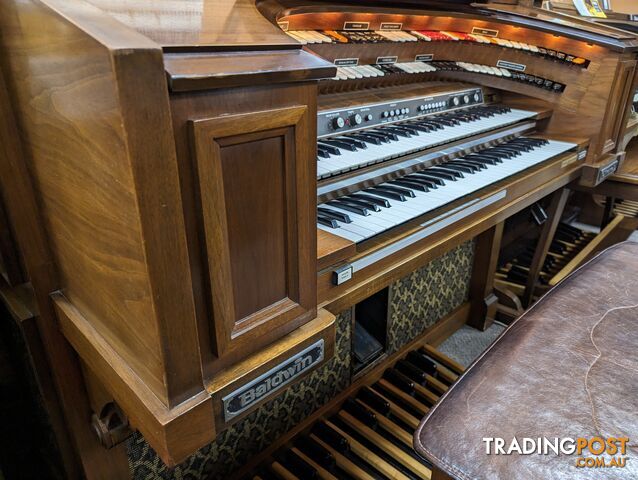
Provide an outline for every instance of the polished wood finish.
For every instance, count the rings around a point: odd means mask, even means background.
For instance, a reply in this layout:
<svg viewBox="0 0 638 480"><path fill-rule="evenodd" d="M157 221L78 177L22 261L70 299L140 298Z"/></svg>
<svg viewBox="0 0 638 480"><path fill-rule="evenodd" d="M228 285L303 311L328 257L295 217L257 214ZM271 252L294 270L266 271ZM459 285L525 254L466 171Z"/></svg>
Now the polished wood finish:
<svg viewBox="0 0 638 480"><path fill-rule="evenodd" d="M320 271L352 256L356 253L356 248L355 243L343 238L325 231L317 229L317 269Z"/></svg>
<svg viewBox="0 0 638 480"><path fill-rule="evenodd" d="M558 26L550 19L512 16L520 10L495 10L489 18L471 6L449 13L431 12L416 3L410 8L286 1L276 1L231 0L175 3L158 0L117 4L103 0L8 0L0 5L0 67L6 76L6 93L0 93L2 112L15 110L15 123L2 121L2 190L8 217L40 310L38 325L73 442L87 477L115 478L126 471L123 446L104 454L86 421L105 402L113 398L166 464L173 465L213 440L230 423L221 419L221 397L318 337L325 338L327 360L334 350L334 318L321 307L337 314L452 248L479 235L480 258L473 277L472 302L426 334L433 341L480 310L491 318L491 271L504 219L580 177L582 166L573 152L482 192L477 199L505 190L503 200L360 272L342 286L332 286L330 265L360 258L422 229L419 224L461 205L460 201L358 246L316 230L316 108L360 100L347 94L319 95L332 89L334 69L329 62L345 54L371 61L390 50L402 59L413 59L417 48L432 48L438 58L492 63L499 59L524 63L531 73L559 79L569 85L562 95L482 75L462 75L455 79L486 85L490 99L537 109L537 128L545 135L580 136L579 148L589 147L588 163L593 173L606 156L622 155L618 140L624 133L623 121L637 38L575 21ZM405 13L405 27L457 29L497 26L503 38L516 38L579 55L592 61L587 69L572 68L521 52L480 45L340 45L304 48L274 25L278 19L306 27L354 18L371 12L376 20ZM391 87L393 79L373 84L352 82L346 88L376 87L365 94L370 98L412 91L412 86ZM451 88L454 75L439 74L435 88ZM427 412L426 400L414 398L414 406ZM372 366L370 375L380 377L383 370Z"/></svg>
<svg viewBox="0 0 638 480"><path fill-rule="evenodd" d="M542 227L540 237L537 244L531 264L527 282L524 293L521 300L524 307L528 307L531 305L537 281L541 270L545 262L550 245L553 240L558 226L561 220L564 209L568 199L569 193L569 189L560 189L553 193L550 202L547 212L548 218Z"/></svg>
<svg viewBox="0 0 638 480"><path fill-rule="evenodd" d="M202 184L198 152L194 148L193 125L215 119L233 118L242 122L227 121L229 130L219 141L229 143L239 139L238 145L253 145L259 153L240 156L228 164L230 169L236 163L256 162L261 172L267 166L259 161L266 151L265 160L273 161L274 152L284 153L278 172L283 173L284 159L294 160L294 169L285 172L287 179L298 178L299 187L285 183L286 203L296 197L301 201L295 206L300 223L289 229L291 243L302 231L295 248L292 243L286 244L283 256L287 259L297 249L299 256L294 263L305 269L312 263L312 270L316 275L316 233L314 192L315 186L315 146L306 139L316 138L316 116L309 113L316 111L317 85L307 82L296 84L284 84L228 89L215 89L204 93L188 92L171 96L171 108L185 216L189 255L197 316L201 361L204 381L209 380L226 368L256 352L265 345L279 339L310 318L301 316L291 323L274 321L269 328L262 328L257 342L242 341L242 348L227 349L223 356L215 355L217 329L213 303L214 287L210 280L210 272L221 273L210 269L209 254L219 254L208 250L208 245L220 245L236 258L242 254L234 249L240 245L221 244L208 237L212 224L205 223L201 191L211 198L221 194ZM281 213L280 230L268 224L248 243L244 244L248 252L264 251L262 243L271 245L274 239L266 238L266 233L276 232L279 239L290 222L284 220L284 214L259 203L253 213L247 203L242 203L247 209L243 218L229 220L240 229L233 234L249 231L251 222L262 226L264 220L255 214L258 212L270 219ZM256 258L262 274L254 277L247 269L244 277L246 289L255 292L264 287L270 288L271 276L284 271L292 281L295 277L293 264L285 267L268 254L265 258ZM245 170L240 176L250 195L274 194L275 185L262 185L260 178ZM285 127L265 128L260 122L265 118L269 125L279 123L278 113L289 115L304 109L306 112L294 128L292 123ZM226 177L222 184L241 196L241 190ZM313 280L309 278L302 289L312 288ZM275 266L271 273L261 267L268 264ZM255 305L253 297L247 297L247 305ZM221 229L217 233L218 239L226 235ZM228 289L224 292L232 298L233 291ZM246 268L253 268L246 265L247 257L241 260ZM210 149L218 141L209 140ZM285 152L282 146L285 142L290 150ZM223 212L215 212L209 208L209 212L222 216ZM256 131L235 135L247 129ZM313 308L317 305L313 296Z"/></svg>
<svg viewBox="0 0 638 480"><path fill-rule="evenodd" d="M504 221L477 236L474 257L474 262L470 290L471 311L469 325L483 331L490 327L494 321L498 299L493 290L495 273L501 246L501 240L503 235Z"/></svg>
<svg viewBox="0 0 638 480"><path fill-rule="evenodd" d="M199 447L211 441L215 431L212 412L212 400L205 390L182 403L178 409L170 409L150 391L145 383L121 362L116 351L98 335L93 326L74 306L68 299L58 293L53 295L54 303L62 332L89 368L100 380L127 414L132 425L141 431L149 442L166 463L177 462L184 459Z"/></svg>
<svg viewBox="0 0 638 480"><path fill-rule="evenodd" d="M208 256L214 323L214 345L216 355L221 357L231 351L241 349L248 343L260 343L267 331L285 326L290 330L316 317L316 237L314 191L316 168L311 160L305 139L310 127L309 114L305 105L274 110L197 120L192 123L193 140L199 179L199 192Z"/></svg>
<svg viewBox="0 0 638 480"><path fill-rule="evenodd" d="M262 85L320 79L335 77L336 68L322 59L302 50L282 50L280 51L261 51L242 53L206 53L191 55L165 54L165 66L171 91L175 92L201 90L216 88Z"/></svg>
<svg viewBox="0 0 638 480"><path fill-rule="evenodd" d="M128 27L141 33L168 51L197 51L206 50L237 51L243 49L292 49L299 48L299 43L292 39L261 15L257 9L254 0L213 0L180 2L179 6L171 1L161 0L134 0L123 3L100 0L88 0L88 2L100 8L105 14L109 14Z"/></svg>
<svg viewBox="0 0 638 480"><path fill-rule="evenodd" d="M30 338L39 338L42 342L29 342L30 353L39 360L36 364L37 374L42 381L47 403L47 409L62 456L65 472L69 478L106 479L121 477L129 465L122 446L105 452L99 443L87 420L91 413L77 356L58 328L54 309L48 293L59 288L58 273L53 262L37 201L16 124L12 105L5 84L4 75L0 74L0 183L9 219L14 228L16 242L25 260L25 273L28 277L33 291L33 298L22 285L7 291L4 298L14 297L15 302L6 299L4 303L22 303L27 306L26 315L33 314L37 307L38 315L33 319L38 333L33 332Z"/></svg>
<svg viewBox="0 0 638 480"><path fill-rule="evenodd" d="M163 75L161 50L145 37L124 30L117 22L109 22L98 9L85 8L87 19L108 29L95 39L73 24L63 23L60 18L72 5L53 2L51 7L28 5L32 27L17 24L16 4L6 3L2 10L3 46L12 69L7 73L8 92L18 105L20 128L41 133L27 143L25 154L41 203L47 205L45 226L64 294L91 322L94 328L163 403L172 407L201 389L195 323L174 150L170 138L171 127L168 112L167 90ZM61 61L49 65L45 71L38 70L19 47L29 44L32 54L46 55L53 43ZM32 105L30 95L36 89L47 102L43 109ZM69 87L60 91L49 79L58 74ZM124 39L131 41L125 50L120 46ZM45 22L50 29L37 28Z"/></svg>

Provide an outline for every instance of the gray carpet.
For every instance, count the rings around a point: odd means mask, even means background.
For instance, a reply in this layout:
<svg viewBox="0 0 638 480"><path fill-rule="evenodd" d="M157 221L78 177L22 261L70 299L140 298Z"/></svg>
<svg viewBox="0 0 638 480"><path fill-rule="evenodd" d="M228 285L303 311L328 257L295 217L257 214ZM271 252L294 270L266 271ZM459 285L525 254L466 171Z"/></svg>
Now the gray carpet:
<svg viewBox="0 0 638 480"><path fill-rule="evenodd" d="M480 354L484 352L501 333L505 330L505 326L499 323L495 323L484 332L480 331L468 326L464 326L443 342L437 349L443 353L466 367L470 365Z"/></svg>

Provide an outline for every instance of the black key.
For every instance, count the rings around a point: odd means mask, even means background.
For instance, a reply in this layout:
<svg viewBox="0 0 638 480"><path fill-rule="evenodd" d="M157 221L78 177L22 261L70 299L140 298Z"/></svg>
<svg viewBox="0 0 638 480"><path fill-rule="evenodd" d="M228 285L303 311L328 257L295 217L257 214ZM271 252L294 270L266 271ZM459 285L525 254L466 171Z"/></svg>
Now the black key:
<svg viewBox="0 0 638 480"><path fill-rule="evenodd" d="M407 355L406 359L429 375L434 376L437 372L437 367L436 363L431 360L417 351L410 351Z"/></svg>
<svg viewBox="0 0 638 480"><path fill-rule="evenodd" d="M326 149L319 145L317 147L317 153L318 157L325 158L330 158L330 154Z"/></svg>
<svg viewBox="0 0 638 480"><path fill-rule="evenodd" d="M351 197L353 197L367 201L376 205L381 206L386 208L390 208L391 204L387 200L376 197L362 193L358 193L350 196Z"/></svg>
<svg viewBox="0 0 638 480"><path fill-rule="evenodd" d="M321 207L317 207L317 211L327 218L331 218L345 223L351 223L352 221L347 214L340 212L334 211L334 210Z"/></svg>
<svg viewBox="0 0 638 480"><path fill-rule="evenodd" d="M332 145L321 143L323 141L319 140L318 141L318 148L321 148L327 151L329 154L334 155L341 155L340 151Z"/></svg>
<svg viewBox="0 0 638 480"><path fill-rule="evenodd" d="M369 211L365 208L355 204L341 200L333 200L326 203L326 204L335 208L347 211L363 216L369 216Z"/></svg>
<svg viewBox="0 0 638 480"><path fill-rule="evenodd" d="M408 124L412 129L426 133L430 133L433 129L431 126L427 125L423 125L416 123L412 122Z"/></svg>
<svg viewBox="0 0 638 480"><path fill-rule="evenodd" d="M371 188L364 191L386 198L396 200L403 202L407 201L406 200L405 196L401 194L392 191L384 190L377 188Z"/></svg>
<svg viewBox="0 0 638 480"><path fill-rule="evenodd" d="M439 184L434 182L433 180L430 180L423 177L419 175L413 174L402 178L405 180L410 180L408 181L413 182L418 183L425 186L429 189L437 189Z"/></svg>
<svg viewBox="0 0 638 480"><path fill-rule="evenodd" d="M348 398L343 405L344 410L349 413L356 418L366 425L374 429L377 427L378 423L375 413L371 411L367 408L362 405L351 398Z"/></svg>
<svg viewBox="0 0 638 480"><path fill-rule="evenodd" d="M408 123L402 123L394 126L398 128L405 130L412 135L417 135L419 134L419 130L413 126Z"/></svg>
<svg viewBox="0 0 638 480"><path fill-rule="evenodd" d="M361 199L354 198L347 196L349 197L342 197L342 200L346 201L349 203L355 204L372 211L378 212L382 209L377 205L372 203Z"/></svg>
<svg viewBox="0 0 638 480"><path fill-rule="evenodd" d="M481 153L471 155L465 158L481 161L484 161L492 165L494 165L502 163L504 161L496 155L490 155L489 153L479 152Z"/></svg>
<svg viewBox="0 0 638 480"><path fill-rule="evenodd" d="M395 134L396 135L407 138L409 138L413 135L408 130L394 126L390 127L391 126L386 126L383 131L387 131Z"/></svg>
<svg viewBox="0 0 638 480"><path fill-rule="evenodd" d="M440 166L432 167L427 169L428 173L437 176L446 180L455 181L462 176L462 173L444 168Z"/></svg>
<svg viewBox="0 0 638 480"><path fill-rule="evenodd" d="M362 141L355 138L353 138L349 136L342 136L338 137L334 137L334 140L341 141L348 143L349 143L358 149L366 149L367 147L366 143Z"/></svg>
<svg viewBox="0 0 638 480"><path fill-rule="evenodd" d="M318 473L316 469L292 451L287 451L281 454L279 459L282 465L288 469L292 473L299 478L314 480L314 479L318 478Z"/></svg>
<svg viewBox="0 0 638 480"><path fill-rule="evenodd" d="M320 141L322 144L326 144L339 148L355 152L357 151L357 148L350 142L341 141L337 140L329 139L324 139Z"/></svg>
<svg viewBox="0 0 638 480"><path fill-rule="evenodd" d="M321 214L317 214L317 220L320 224L334 229L339 228L339 226L336 220L325 216Z"/></svg>
<svg viewBox="0 0 638 480"><path fill-rule="evenodd" d="M381 143L390 143L393 139L388 135L381 133L380 133L376 131L368 130L363 134L357 134L360 135L364 135L367 137L374 138L378 139Z"/></svg>
<svg viewBox="0 0 638 480"><path fill-rule="evenodd" d="M433 182L437 183L437 185L441 186L445 186L445 182L446 178L436 174L429 173L427 169L423 171L417 172L411 175L417 175L427 180L433 181Z"/></svg>
<svg viewBox="0 0 638 480"><path fill-rule="evenodd" d="M382 184L377 186L378 189L386 190L395 192L404 196L414 198L416 195L410 190L406 188L396 187L398 186L393 186L385 184Z"/></svg>
<svg viewBox="0 0 638 480"><path fill-rule="evenodd" d="M383 141L379 138L374 136L358 133L356 134L351 134L351 138L352 137L363 142L364 142L376 145L381 145Z"/></svg>
<svg viewBox="0 0 638 480"><path fill-rule="evenodd" d="M397 370L393 368L389 368L384 372L383 377L398 388L411 396L414 392L414 383L408 378Z"/></svg>
<svg viewBox="0 0 638 480"><path fill-rule="evenodd" d="M390 141L397 141L399 140L398 135L384 127L383 128L371 130L368 132L372 133L376 133L384 136Z"/></svg>
<svg viewBox="0 0 638 480"><path fill-rule="evenodd" d="M454 160L454 163L467 166L472 167L477 171L487 169L485 165L485 163L471 160L464 158L460 158L462 159L458 159Z"/></svg>
<svg viewBox="0 0 638 480"><path fill-rule="evenodd" d="M421 385L425 386L427 382L427 374L413 364L403 358L396 363L395 368L412 380L416 382Z"/></svg>
<svg viewBox="0 0 638 480"><path fill-rule="evenodd" d="M470 174L474 173L474 169L466 166L456 164L456 163L452 162L448 162L443 164L440 167L456 171L462 174Z"/></svg>
<svg viewBox="0 0 638 480"><path fill-rule="evenodd" d="M424 192L429 191L428 187L421 183L415 181L411 181L406 178L398 179L393 181L392 183L403 187L414 189Z"/></svg>
<svg viewBox="0 0 638 480"><path fill-rule="evenodd" d="M350 449L348 440L339 433L323 422L317 422L314 426L312 432L323 441L340 453L347 453Z"/></svg>
<svg viewBox="0 0 638 480"><path fill-rule="evenodd" d="M381 397L368 387L364 387L357 393L357 397L366 404L378 412L383 415L387 415L390 411L390 404L386 400Z"/></svg>
<svg viewBox="0 0 638 480"><path fill-rule="evenodd" d="M320 465L330 471L334 470L336 463L334 456L326 449L312 438L306 437L300 437L295 441L295 445L305 454Z"/></svg>

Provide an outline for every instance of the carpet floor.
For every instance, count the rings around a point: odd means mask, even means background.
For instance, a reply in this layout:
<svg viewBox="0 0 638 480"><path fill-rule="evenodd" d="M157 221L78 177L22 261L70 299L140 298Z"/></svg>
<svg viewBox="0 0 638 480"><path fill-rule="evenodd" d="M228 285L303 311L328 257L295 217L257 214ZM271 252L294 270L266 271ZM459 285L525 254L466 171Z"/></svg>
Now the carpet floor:
<svg viewBox="0 0 638 480"><path fill-rule="evenodd" d="M438 348L443 353L466 367L467 367L496 340L506 327L499 323L495 323L489 328L483 332L468 326L464 326L443 342Z"/></svg>

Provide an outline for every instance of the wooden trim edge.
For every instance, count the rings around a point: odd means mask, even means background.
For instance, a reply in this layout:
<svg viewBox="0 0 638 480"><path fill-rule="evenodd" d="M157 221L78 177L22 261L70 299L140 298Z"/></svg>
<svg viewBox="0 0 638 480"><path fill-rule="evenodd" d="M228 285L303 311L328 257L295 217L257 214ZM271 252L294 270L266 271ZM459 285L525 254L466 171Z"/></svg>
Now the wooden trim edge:
<svg viewBox="0 0 638 480"><path fill-rule="evenodd" d="M52 299L62 332L82 359L126 413L132 426L140 431L167 466L173 466L186 458L200 448L213 441L216 435L213 416L212 399L202 386L201 392L172 408L167 408L135 374L72 304L60 292L52 294Z"/></svg>

